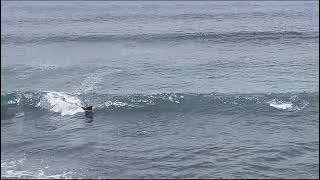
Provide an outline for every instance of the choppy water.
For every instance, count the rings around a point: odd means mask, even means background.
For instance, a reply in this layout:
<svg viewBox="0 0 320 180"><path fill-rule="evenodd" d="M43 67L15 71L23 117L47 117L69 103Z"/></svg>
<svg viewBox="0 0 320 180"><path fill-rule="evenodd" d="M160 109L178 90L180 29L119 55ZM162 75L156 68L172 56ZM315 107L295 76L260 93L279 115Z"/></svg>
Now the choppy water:
<svg viewBox="0 0 320 180"><path fill-rule="evenodd" d="M44 178L315 178L319 177L319 23L319 3L315 1L303 2L93 2L51 2L1 2L1 144L1 177ZM93 105L94 113L86 117L80 106Z"/></svg>

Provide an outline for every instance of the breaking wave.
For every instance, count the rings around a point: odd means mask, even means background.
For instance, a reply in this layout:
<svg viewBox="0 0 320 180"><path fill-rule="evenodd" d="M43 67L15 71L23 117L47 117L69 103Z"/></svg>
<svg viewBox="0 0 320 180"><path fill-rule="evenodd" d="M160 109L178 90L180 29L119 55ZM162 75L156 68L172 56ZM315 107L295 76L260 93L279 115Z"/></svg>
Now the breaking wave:
<svg viewBox="0 0 320 180"><path fill-rule="evenodd" d="M148 111L167 112L171 111L196 112L198 111L210 113L221 113L226 114L243 113L263 113L285 111L301 111L309 108L311 111L318 112L319 103L318 99L319 93L282 93L276 94L272 93L268 94L230 94L212 93L208 94L182 93L143 94L114 95L110 94L87 94L75 95L62 92L14 92L1 95L1 102L2 116L8 115L11 108L15 111L24 110L43 110L59 114L63 116L68 115L73 115L82 112L81 106L92 105L95 113L112 112L137 112Z"/></svg>
<svg viewBox="0 0 320 180"><path fill-rule="evenodd" d="M73 115L80 112L83 112L82 108L82 104L79 98L62 92L41 92L37 93L28 92L24 93L12 93L4 95L1 95L1 109L5 111L5 114L9 109L14 110L20 107L23 108L31 108L29 107L36 108L45 109L54 112L59 113L63 116L68 115Z"/></svg>

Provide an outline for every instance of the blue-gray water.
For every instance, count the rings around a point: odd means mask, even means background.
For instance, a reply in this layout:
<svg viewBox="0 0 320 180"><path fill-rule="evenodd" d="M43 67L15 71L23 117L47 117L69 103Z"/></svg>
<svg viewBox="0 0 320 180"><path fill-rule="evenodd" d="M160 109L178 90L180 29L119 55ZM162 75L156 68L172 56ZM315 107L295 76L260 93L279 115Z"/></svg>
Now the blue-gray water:
<svg viewBox="0 0 320 180"><path fill-rule="evenodd" d="M319 21L319 2L260 2L256 1L240 2L49 2L29 2L1 2L1 177L64 178L319 178L319 172ZM86 116L80 106L93 105L93 115Z"/></svg>

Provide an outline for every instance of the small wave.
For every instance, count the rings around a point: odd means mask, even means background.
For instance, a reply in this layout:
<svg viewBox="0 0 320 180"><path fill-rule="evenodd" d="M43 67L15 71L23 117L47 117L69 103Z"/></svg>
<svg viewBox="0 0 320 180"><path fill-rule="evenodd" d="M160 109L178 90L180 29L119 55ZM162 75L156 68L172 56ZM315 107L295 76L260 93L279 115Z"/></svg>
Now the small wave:
<svg viewBox="0 0 320 180"><path fill-rule="evenodd" d="M2 35L1 38L2 43L15 43L19 44L24 43L39 43L62 42L74 41L77 42L82 42L117 41L168 41L191 40L203 40L217 42L236 42L253 41L260 40L258 41L268 40L289 39L293 38L298 39L318 39L318 32L307 32L285 31L281 32L269 31L242 31L240 32L229 32L223 33L207 32L175 33L153 34L121 34L117 35L113 34L82 35L71 35L65 36L61 35L51 36L24 37L8 35Z"/></svg>
<svg viewBox="0 0 320 180"><path fill-rule="evenodd" d="M18 17L11 19L4 19L4 24L8 25L14 25L17 23L22 24L26 23L27 24L31 23L35 25L47 24L54 25L58 25L76 23L82 22L99 23L103 23L108 21L112 22L117 21L115 22L124 21L144 21L153 20L159 21L171 19L174 20L188 20L192 19L211 20L218 20L250 18L258 18L262 20L266 18L283 17L301 17L301 13L285 12L275 12L269 13L256 11L254 12L239 12L207 13L198 13L194 12L177 14L176 15L170 14L125 14L121 14L121 16L110 13L99 14L91 16L90 15L82 16L68 17L70 16L62 17L47 17L43 18L35 17L28 17L27 19L23 17Z"/></svg>

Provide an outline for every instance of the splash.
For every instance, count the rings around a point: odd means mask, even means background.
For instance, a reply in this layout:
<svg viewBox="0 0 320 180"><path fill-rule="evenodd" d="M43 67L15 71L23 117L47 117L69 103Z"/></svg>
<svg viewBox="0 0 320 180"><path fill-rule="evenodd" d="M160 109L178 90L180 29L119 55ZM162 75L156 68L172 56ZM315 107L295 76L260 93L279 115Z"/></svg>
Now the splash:
<svg viewBox="0 0 320 180"><path fill-rule="evenodd" d="M288 109L292 109L293 108L293 104L290 102L276 102L274 99L271 103L270 101L270 106L275 108L278 109L284 110Z"/></svg>
<svg viewBox="0 0 320 180"><path fill-rule="evenodd" d="M59 92L48 92L44 97L49 104L50 108L50 110L59 113L61 113L62 116L69 115L73 115L80 112L83 112L83 109L81 107L81 100L76 97L69 95L65 93ZM41 102L40 103L39 101L38 106L41 106Z"/></svg>

